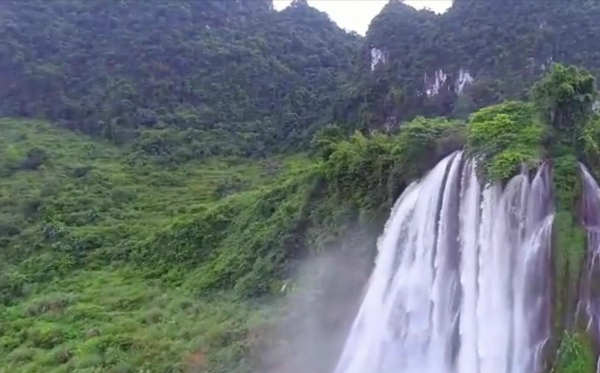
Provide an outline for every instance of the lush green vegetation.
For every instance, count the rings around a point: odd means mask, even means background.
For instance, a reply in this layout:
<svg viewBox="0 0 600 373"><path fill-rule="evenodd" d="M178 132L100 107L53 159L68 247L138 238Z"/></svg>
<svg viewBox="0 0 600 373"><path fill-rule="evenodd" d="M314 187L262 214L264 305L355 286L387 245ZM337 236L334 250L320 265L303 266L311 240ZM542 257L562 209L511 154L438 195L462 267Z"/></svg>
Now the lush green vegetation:
<svg viewBox="0 0 600 373"><path fill-rule="evenodd" d="M461 148L464 143L465 131L464 123L442 119L434 119L430 120L420 117L404 125L398 133L393 135L375 134L367 138L357 131L350 139L338 142L330 149L325 165L325 174L332 184L337 195L349 198L358 206L367 210L378 210L382 207L389 207L408 183L423 174L445 155Z"/></svg>
<svg viewBox="0 0 600 373"><path fill-rule="evenodd" d="M591 341L590 341L588 336L578 333L572 334L566 333L562 339L558 351L558 360L554 371L558 373L575 373L594 372L596 368L596 361Z"/></svg>
<svg viewBox="0 0 600 373"><path fill-rule="evenodd" d="M29 266L27 273L37 280L43 279L46 273L58 272L77 266L91 255L101 262L126 259L136 242L148 240L173 222L173 218L184 219L207 209L207 204L229 194L257 187L267 180L272 180L283 166L277 159L255 163L242 162L235 159L225 159L187 163L181 166L168 168L140 158L131 159L126 152L101 142L84 141L80 136L55 129L45 123L2 120L3 171L6 176L2 178L2 254L9 262ZM63 258L62 267L56 268L43 261L49 247L54 251L47 259L54 262L57 255ZM43 162L34 169L30 167L31 153L44 155ZM39 254L35 261L23 261L33 254ZM3 277L11 275L9 270Z"/></svg>
<svg viewBox="0 0 600 373"><path fill-rule="evenodd" d="M292 288L299 259L335 248L338 241L351 235L356 244L347 255L369 258L389 207L407 183L418 177L440 158L464 144L464 123L418 118L393 136L356 134L347 141L324 133L314 143L316 156L299 155L267 158L259 161L234 158L216 158L174 163L156 162L154 156L134 155L130 150L54 127L45 122L10 119L0 120L1 134L0 227L0 300L3 306L0 316L0 365L9 371L136 371L141 368L154 372L198 370L209 372L246 372L259 364L254 350L278 311L274 296Z"/></svg>
<svg viewBox="0 0 600 373"><path fill-rule="evenodd" d="M573 66L564 66L556 63L552 68L552 72L548 74L533 87L533 98L544 120L561 133L556 135L565 141L574 142L580 133L576 129L581 127L581 124L588 120L592 111L592 106L597 96L594 77L588 72ZM572 134L570 139L564 132Z"/></svg>
<svg viewBox="0 0 600 373"><path fill-rule="evenodd" d="M579 221L579 201L581 197L581 184L577 162L594 159L595 153L585 154L592 149L597 139L593 130L592 106L597 95L594 78L586 71L575 67L556 64L548 74L534 86L532 94L540 118L548 125L547 143L546 147L553 163L556 213L554 227L554 259L556 283L555 292L555 329L557 333L574 324L577 291L586 252L586 234Z"/></svg>
<svg viewBox="0 0 600 373"><path fill-rule="evenodd" d="M273 319L278 317L277 295L293 290L298 262L317 253L345 249L344 255L369 258L389 208L408 183L422 175L442 157L464 146L479 159L483 177L500 182L515 174L523 163L534 168L544 157L552 157L557 208L555 227L556 303L556 330L561 333L572 314L577 283L585 251L585 236L575 216L579 190L576 160L596 159L598 121L588 110L570 125L562 121L560 129L540 114L542 106L515 101L478 110L467 123L420 117L404 125L395 134L345 135L345 129L328 125L314 137L312 155L277 156L258 160L230 158L179 159L174 163L170 156L136 151L138 145L118 146L54 127L43 121L1 119L0 233L0 300L2 304L0 335L0 365L11 371L150 371L246 372L259 367L258 346L264 343ZM557 367L586 364L579 345L565 337ZM558 67L551 74L582 74L586 72ZM341 248L336 243L351 236L356 246ZM562 80L549 76L540 85Z"/></svg>
<svg viewBox="0 0 600 373"><path fill-rule="evenodd" d="M469 150L479 160L481 169L487 179L498 181L506 180L518 172L523 165L533 168L537 166L543 158L544 153L542 145L544 127L537 119L531 104L516 102L509 102L502 104L481 109L471 116L468 136Z"/></svg>
<svg viewBox="0 0 600 373"><path fill-rule="evenodd" d="M252 364L246 360L256 340L250 333L257 333L268 320L265 305L233 298L226 294L200 298L193 292L165 286L135 270L107 268L99 269L79 270L67 277L53 280L14 305L0 309L0 372L155 372L250 372Z"/></svg>
<svg viewBox="0 0 600 373"><path fill-rule="evenodd" d="M554 372L594 372L594 350L587 331L577 331L576 308L578 286L586 254L586 231L580 224L579 207L582 192L578 161L588 162L593 166L598 165L598 120L591 109L596 97L595 80L591 74L582 69L555 64L546 76L532 88L532 103L508 102L482 109L471 115L467 135L467 148L478 160L479 169L486 180L504 181L516 174L522 166L535 167L542 161L550 161L553 167L553 189L556 209L553 228L554 295L553 299L554 345L558 347L558 354L553 363Z"/></svg>
<svg viewBox="0 0 600 373"><path fill-rule="evenodd" d="M594 37L600 30L596 21L600 16L600 2L586 0L564 1L529 1L509 2L498 0L456 0L446 13L438 15L426 10L418 11L400 1L390 1L378 16L373 19L360 52L361 59L355 64L355 80L344 89L345 101L339 112L340 117L367 127L389 126L400 123L417 115L441 115L463 117L480 108L508 100L526 100L530 87L551 68L553 61L586 67L597 77L600 72L600 55ZM371 72L370 49L374 47L379 49L386 55L386 63L379 64L375 71ZM424 92L433 86L435 75L440 69L447 76L436 94L429 97ZM467 71L474 80L460 89L459 78L462 69L463 77Z"/></svg>
<svg viewBox="0 0 600 373"><path fill-rule="evenodd" d="M211 372L249 371L253 365L247 358L267 316L261 316L271 302L243 299L238 295L265 283L250 277L257 272L264 276L271 273L241 254L237 263L241 268L248 265L256 271L243 271L231 263L233 274L218 267L219 248L208 244L219 235L219 226L228 234L229 254L245 239L253 239L247 247L256 247L268 240L279 243L277 233L289 234L287 223L295 218L294 212L286 213L298 203L297 197L311 189L307 186L294 195L288 185L310 178L313 163L301 156L250 161L233 158L189 162L175 166L167 166L142 158L132 159L125 150L53 127L44 122L0 119L3 176L0 182L0 258L0 364L2 372L96 371L137 372L141 369L150 372L204 371ZM205 255L215 262L214 272L221 283L208 291L201 291L207 266L195 268L186 255L195 258ZM178 236L179 226L188 221L198 221L200 217L212 217L210 231L188 231L189 237ZM274 207L281 208L276 216L284 220L257 219L252 226L247 215L262 212L265 217ZM244 277L237 292L228 280L232 276ZM239 214L234 222L225 221L227 211ZM168 249L194 242L185 252ZM265 246L275 252L282 247ZM276 279L269 276L269 286ZM262 232L268 239L258 238Z"/></svg>
<svg viewBox="0 0 600 373"><path fill-rule="evenodd" d="M45 117L72 129L107 138L118 144L137 141L137 151L178 160L216 155L262 155L285 149L297 149L309 141L314 131L330 120L341 82L349 70L359 39L337 27L326 15L300 2L281 12L274 11L269 0L238 1L233 4L219 0L165 2L161 0L120 2L65 0L52 1L38 0L22 2L10 0L3 2L0 29L4 41L0 47L0 68L5 74L0 85L0 115Z"/></svg>
<svg viewBox="0 0 600 373"><path fill-rule="evenodd" d="M582 69L549 64L551 60L576 62L598 73L600 56L595 45L600 5L595 1L509 3L497 0L460 0L442 17L392 0L373 23L365 40L341 30L324 15L298 0L286 11L274 12L268 0L236 1L234 7L219 1L138 1L8 0L0 5L0 71L0 115L52 119L0 119L0 372L250 372L262 368L258 350L269 337L280 310L279 297L295 289L297 272L303 259L333 251L369 264L377 237L391 205L405 187L450 152L463 148L478 160L482 179L502 183L524 166L534 168L543 161L552 162L556 210L554 230L556 373L593 372L594 348L587 333L572 327L577 286L585 254L585 234L576 215L581 191L576 162L583 161L600 177L600 119L591 109L597 97L593 75ZM439 68L449 75L435 96L426 94L424 87ZM382 50L386 60L372 72L369 57L372 46ZM476 79L457 92L457 74L462 69ZM441 114L463 118L467 121L422 117ZM311 294L318 305L337 301ZM546 75L528 95L528 87L546 71ZM319 326L326 329L340 320L330 319Z"/></svg>

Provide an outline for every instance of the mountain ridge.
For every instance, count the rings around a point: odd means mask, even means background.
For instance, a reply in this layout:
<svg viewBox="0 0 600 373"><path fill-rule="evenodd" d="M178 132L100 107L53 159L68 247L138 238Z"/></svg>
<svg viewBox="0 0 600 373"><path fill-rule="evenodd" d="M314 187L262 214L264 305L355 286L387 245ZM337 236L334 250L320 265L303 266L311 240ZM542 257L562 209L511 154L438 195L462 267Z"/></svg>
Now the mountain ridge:
<svg viewBox="0 0 600 373"><path fill-rule="evenodd" d="M465 117L475 109L509 99L527 98L529 86L556 62L580 65L600 76L600 56L593 38L599 30L594 20L600 16L600 4L596 1L561 2L536 0L516 2L458 0L441 16L425 10L416 10L396 0L391 0L372 22L360 52L352 84L356 87L346 96L343 109L338 111L339 120L357 122L364 128L395 128L403 121L418 115L440 115Z"/></svg>

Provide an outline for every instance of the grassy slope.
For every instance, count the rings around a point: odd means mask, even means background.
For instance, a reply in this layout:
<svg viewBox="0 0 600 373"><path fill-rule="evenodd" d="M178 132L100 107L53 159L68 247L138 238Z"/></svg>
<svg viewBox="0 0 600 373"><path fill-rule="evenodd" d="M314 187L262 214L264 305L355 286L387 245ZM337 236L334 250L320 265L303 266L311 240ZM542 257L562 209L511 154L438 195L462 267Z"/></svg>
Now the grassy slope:
<svg viewBox="0 0 600 373"><path fill-rule="evenodd" d="M176 372L183 371L238 372L251 367L242 361L251 347L250 330L261 323L269 306L242 300L230 291L214 292L208 295L193 291L193 284L183 287L149 276L143 267L125 263L124 248L138 245L153 239L159 231L168 231L173 223L190 221L200 213L220 204L224 196L235 194L234 199L246 199L281 182L289 174L310 167L310 162L301 156L270 159L258 162L236 159L212 159L175 166L161 165L146 159L132 159L120 149L51 126L43 122L2 119L0 123L0 169L3 175L0 179L0 288L5 306L0 306L0 372ZM23 160L32 149L42 149L48 158L38 169L23 169Z"/></svg>
<svg viewBox="0 0 600 373"><path fill-rule="evenodd" d="M240 301L226 294L201 298L179 289L165 287L156 281L145 280L139 273L125 269L108 269L104 270L80 270L61 280L53 281L16 304L2 311L1 345L0 372L177 372L184 371L239 372L249 370L251 364L240 364L252 345L248 337L249 330L263 323L266 307Z"/></svg>
<svg viewBox="0 0 600 373"><path fill-rule="evenodd" d="M205 372L214 373L251 372L259 345L275 343L283 352L265 363L274 369L287 358L287 342L271 336L272 324L281 308L263 296L297 288L294 273L308 253L337 252L343 267L329 266L326 274L337 281L331 288L356 289L365 281L377 238L390 206L405 186L431 167L440 158L464 144L463 123L421 118L406 125L398 135L355 136L344 141L324 142L321 160L300 155L261 160L215 159L173 165L163 158L150 159L55 128L43 122L0 120L0 207L0 304L7 305L0 312L0 372L78 372ZM322 292L312 303L330 310L342 305L351 310L353 298ZM323 316L317 323L325 338L338 331L347 315ZM294 333L302 333L305 325L297 320Z"/></svg>

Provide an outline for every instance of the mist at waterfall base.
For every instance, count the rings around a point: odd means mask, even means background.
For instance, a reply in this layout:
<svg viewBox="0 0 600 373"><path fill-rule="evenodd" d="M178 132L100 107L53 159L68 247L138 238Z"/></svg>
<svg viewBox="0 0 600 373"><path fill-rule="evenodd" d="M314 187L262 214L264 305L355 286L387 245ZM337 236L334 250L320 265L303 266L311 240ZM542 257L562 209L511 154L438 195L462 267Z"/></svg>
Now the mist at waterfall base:
<svg viewBox="0 0 600 373"><path fill-rule="evenodd" d="M346 337L365 291L372 265L378 233L370 233L360 232L360 227L356 227L343 239L327 252L304 260L293 281L287 285L285 303L281 307L281 314L276 324L268 333L269 345L262 348L259 373L331 373L335 367Z"/></svg>
<svg viewBox="0 0 600 373"><path fill-rule="evenodd" d="M544 370L544 349L550 336L551 262L551 239L553 216L550 169L543 164L533 177L525 170L504 185L481 185L476 175L474 163L459 151L444 159L420 181L409 186L396 203L378 244L378 257L365 294L334 372L339 373L536 373Z"/></svg>

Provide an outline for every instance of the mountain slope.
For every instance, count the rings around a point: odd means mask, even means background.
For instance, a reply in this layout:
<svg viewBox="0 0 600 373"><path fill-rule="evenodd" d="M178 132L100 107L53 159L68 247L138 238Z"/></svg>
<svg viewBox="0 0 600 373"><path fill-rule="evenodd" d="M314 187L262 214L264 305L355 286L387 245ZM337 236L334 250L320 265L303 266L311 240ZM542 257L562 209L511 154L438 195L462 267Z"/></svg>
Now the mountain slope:
<svg viewBox="0 0 600 373"><path fill-rule="evenodd" d="M203 1L180 1L173 3L156 0L137 2L119 2L63 0L50 2L38 0L24 2L11 0L2 3L0 30L3 41L0 51L0 69L6 72L0 85L0 116L43 116L89 134L102 135L118 143L128 142L143 133L154 140L173 144L159 150L173 154L177 144L189 147L187 158L218 154L261 154L279 149L296 148L307 141L315 129L331 120L331 107L336 97L340 81L349 70L352 53L358 45L358 38L341 30L324 14L300 2L281 12L275 12L269 0Z"/></svg>
<svg viewBox="0 0 600 373"><path fill-rule="evenodd" d="M40 121L0 119L0 292L0 372L84 372L92 370L110 372L167 371L250 372L255 363L249 360L268 315L276 315L274 302L260 298L253 299L239 297L242 291L234 292L231 283L248 272L224 274L217 269L219 250L224 251L220 229L226 229L231 242L262 233L272 242L277 242L276 234L293 234L298 201L294 198L310 191L310 185L303 185L294 196L282 185L296 179L293 175L310 175L314 164L304 156L270 158L262 161L250 161L237 158L212 158L171 167L128 157L126 150ZM245 216L259 208L268 216L270 210L280 208L277 217L287 219L289 226L272 219L256 217L262 228L239 226L247 221L226 215L232 211ZM270 272L265 268L262 285L280 282L284 272L279 266ZM223 281L200 289L198 279L207 271ZM184 229L195 221L204 221L205 231ZM202 255L201 260L185 262L185 253ZM237 264L252 268L251 259L240 257ZM188 252L169 249L187 244ZM286 248L268 246L274 252ZM272 200L260 200L264 196L271 196ZM166 235L171 241L160 240Z"/></svg>
<svg viewBox="0 0 600 373"><path fill-rule="evenodd" d="M341 120L360 122L363 126L391 128L416 115L445 115L464 116L478 108L507 99L521 99L527 96L529 87L556 61L587 67L597 77L600 73L600 55L595 38L600 29L596 21L600 15L600 4L596 1L537 1L458 0L443 16L426 11L418 11L396 0L391 0L372 22L361 51L355 81L345 92L346 98L343 110L338 110Z"/></svg>
<svg viewBox="0 0 600 373"><path fill-rule="evenodd" d="M396 137L356 135L350 139L320 137L319 157L301 154L250 160L242 158L212 158L173 164L160 164L107 142L87 137L42 121L0 119L0 372L85 372L91 370L130 372L143 368L150 372L242 372L259 371L280 372L283 362L305 369L305 360L288 352L300 335L323 342L327 347L313 349L316 371L323 371L336 357L346 323L370 268L376 238L393 201L409 182L423 173L430 164L462 144L464 125L454 122L417 120ZM289 334L280 337L276 328L282 314L278 303L286 293L303 295L300 308L291 310ZM301 268L307 269L311 286L302 285L297 277ZM305 264L325 258L317 270ZM303 310L320 313L308 319ZM264 345L273 353L263 358Z"/></svg>

